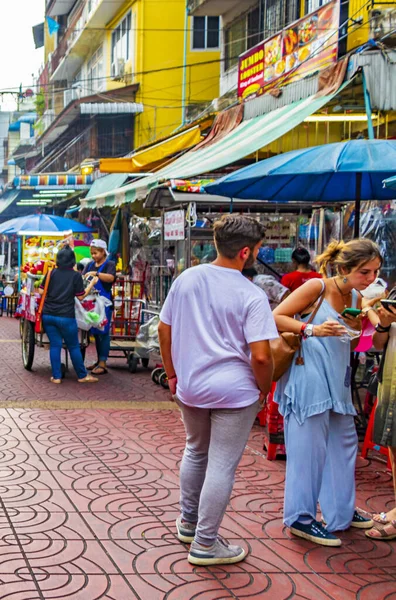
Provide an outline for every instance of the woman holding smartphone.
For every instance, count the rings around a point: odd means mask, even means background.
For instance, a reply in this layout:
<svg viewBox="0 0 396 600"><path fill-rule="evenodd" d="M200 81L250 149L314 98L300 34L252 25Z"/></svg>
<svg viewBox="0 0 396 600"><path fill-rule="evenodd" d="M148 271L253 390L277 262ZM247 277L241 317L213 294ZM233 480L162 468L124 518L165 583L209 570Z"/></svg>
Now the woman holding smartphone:
<svg viewBox="0 0 396 600"><path fill-rule="evenodd" d="M332 242L316 260L326 280L322 281L316 279L309 281L295 291L273 311L279 332L292 332L303 335L302 354L305 364L297 364L295 359L288 371L277 384L275 399L284 418L287 456L284 510L284 522L293 534L321 545L340 546L342 541L332 532L347 529L351 526L367 528L372 526L372 521L364 518L355 510L355 466L358 442L354 419L356 412L352 402L350 352L358 341L358 337L351 343L348 331L360 329L360 317L339 316L348 309L361 309L360 293L377 278L382 261L378 246L369 240L360 239L347 242ZM311 324L305 323L322 293L324 298ZM317 504L319 500L325 525L317 520ZM300 319L295 318L296 314L301 315Z"/></svg>

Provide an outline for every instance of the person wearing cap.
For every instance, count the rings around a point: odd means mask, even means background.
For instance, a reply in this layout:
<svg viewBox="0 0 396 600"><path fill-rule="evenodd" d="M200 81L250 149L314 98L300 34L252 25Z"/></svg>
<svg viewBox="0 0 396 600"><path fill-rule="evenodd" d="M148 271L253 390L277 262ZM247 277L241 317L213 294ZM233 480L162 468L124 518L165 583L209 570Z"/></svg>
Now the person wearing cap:
<svg viewBox="0 0 396 600"><path fill-rule="evenodd" d="M114 261L109 260L106 241L95 238L90 244L90 248L92 260L85 268L84 273L86 277L90 276L97 277L98 280L94 287L98 291L100 295L112 301L112 286L116 277L116 266ZM103 332L93 327L90 332L94 335L97 353L97 361L87 369L95 375L102 375L107 373L107 362L110 350L110 327L113 309L113 305L106 308L107 324Z"/></svg>

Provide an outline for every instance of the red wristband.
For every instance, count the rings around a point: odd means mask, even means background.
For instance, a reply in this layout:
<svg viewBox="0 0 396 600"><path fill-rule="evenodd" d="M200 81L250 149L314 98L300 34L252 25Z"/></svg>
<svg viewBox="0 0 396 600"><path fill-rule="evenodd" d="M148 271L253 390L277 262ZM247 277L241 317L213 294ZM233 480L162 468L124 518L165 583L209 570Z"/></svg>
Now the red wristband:
<svg viewBox="0 0 396 600"><path fill-rule="evenodd" d="M168 377L168 381L175 379L177 379L177 375L170 377Z"/></svg>
<svg viewBox="0 0 396 600"><path fill-rule="evenodd" d="M308 324L304 323L301 328L300 334L304 337L305 337L305 332L307 325Z"/></svg>

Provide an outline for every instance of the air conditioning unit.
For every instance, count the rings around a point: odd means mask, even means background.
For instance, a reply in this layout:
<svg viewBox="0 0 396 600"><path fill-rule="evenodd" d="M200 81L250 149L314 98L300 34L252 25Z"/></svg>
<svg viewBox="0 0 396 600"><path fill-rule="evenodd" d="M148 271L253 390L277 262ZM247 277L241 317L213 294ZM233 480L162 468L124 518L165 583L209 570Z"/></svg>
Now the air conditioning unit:
<svg viewBox="0 0 396 600"><path fill-rule="evenodd" d="M64 91L64 108L70 104L72 102L79 99L81 96L81 88L80 86L71 88Z"/></svg>
<svg viewBox="0 0 396 600"><path fill-rule="evenodd" d="M114 80L120 80L124 78L125 74L125 60L123 59L117 59L112 63L111 68L111 78Z"/></svg>

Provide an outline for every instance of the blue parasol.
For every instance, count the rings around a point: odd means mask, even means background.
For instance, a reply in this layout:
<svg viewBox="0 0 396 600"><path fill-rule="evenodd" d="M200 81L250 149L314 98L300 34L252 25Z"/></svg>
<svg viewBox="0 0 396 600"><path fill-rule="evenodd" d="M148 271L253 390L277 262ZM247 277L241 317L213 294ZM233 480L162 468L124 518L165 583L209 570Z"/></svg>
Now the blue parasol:
<svg viewBox="0 0 396 600"><path fill-rule="evenodd" d="M209 193L233 198L250 199L258 199L274 202L335 203L355 202L355 236L359 235L360 200L392 200L395 196L395 192L383 186L383 180L396 175L396 140L352 140L352 141L329 144L281 154L239 170L206 186L205 191Z"/></svg>
<svg viewBox="0 0 396 600"><path fill-rule="evenodd" d="M45 214L34 214L13 219L5 222L0 225L0 234L5 235L15 235L19 233L23 234L42 235L67 232L80 233L87 233L92 232L92 228L71 219Z"/></svg>

